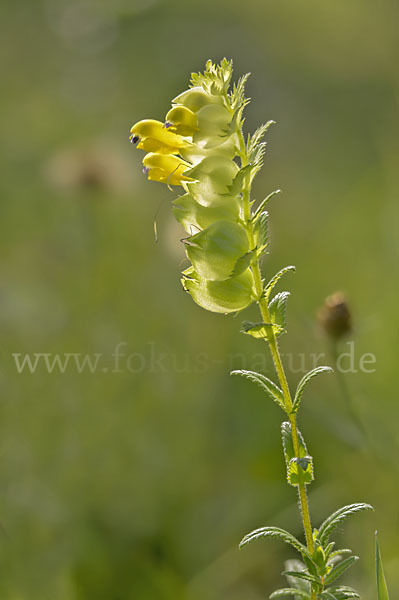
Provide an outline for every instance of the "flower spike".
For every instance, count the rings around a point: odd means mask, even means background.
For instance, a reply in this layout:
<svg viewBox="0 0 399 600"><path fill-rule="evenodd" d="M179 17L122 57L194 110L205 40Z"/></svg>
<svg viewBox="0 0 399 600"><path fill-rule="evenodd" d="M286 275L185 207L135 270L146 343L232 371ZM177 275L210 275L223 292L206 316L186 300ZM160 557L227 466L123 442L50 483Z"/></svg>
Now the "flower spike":
<svg viewBox="0 0 399 600"><path fill-rule="evenodd" d="M172 185L181 185L186 192L173 203L173 214L189 235L185 240L185 252L192 265L183 275L183 287L200 306L214 312L227 313L242 310L256 300L255 283L251 263L263 249L256 246L260 238L246 214L244 188L248 181L252 181L251 165L244 165L241 143L242 112L248 102L244 94L245 77L229 91L232 72L232 62L224 59L218 66L208 60L204 73L193 73L189 88L175 97L163 123L150 119L141 120L130 129L130 141L148 154L143 159L144 172L149 180Z"/></svg>

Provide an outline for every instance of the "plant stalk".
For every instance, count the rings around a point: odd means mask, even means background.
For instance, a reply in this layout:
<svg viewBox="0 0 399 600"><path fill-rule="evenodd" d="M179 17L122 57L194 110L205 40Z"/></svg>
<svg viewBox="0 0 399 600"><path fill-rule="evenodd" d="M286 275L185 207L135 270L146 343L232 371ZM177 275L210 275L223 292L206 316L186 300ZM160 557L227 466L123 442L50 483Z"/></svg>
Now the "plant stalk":
<svg viewBox="0 0 399 600"><path fill-rule="evenodd" d="M293 446L295 455L298 459L300 456L296 414L291 414L292 404L292 400L276 337L274 332L271 329L268 334L268 342L277 376L283 393L286 411L289 416ZM314 548L309 507L305 484L298 484L298 489L303 525L306 539L307 547L310 553L313 553ZM266 324L271 322L268 306L266 298L260 297L258 303L263 320ZM257 293L261 296L263 289L259 264L258 262L252 267Z"/></svg>
<svg viewBox="0 0 399 600"><path fill-rule="evenodd" d="M283 393L285 408L291 424L291 433L295 457L300 458L298 432L296 414L291 414L292 406L292 399L287 379L281 357L276 337L274 332L270 327L267 339L272 357L276 373ZM300 509L307 547L310 554L312 554L314 550L309 504L307 496L305 483L298 484L298 490ZM263 285L259 259L258 259L251 264L255 287L256 295L258 299L258 304L262 317L264 323L270 323L271 321L267 299L263 296ZM250 244L250 248L255 246L251 221L250 184L248 180L243 190L243 211L242 218L246 225ZM243 167L248 164L248 158L246 152L245 142L241 129L238 134L240 149L241 166ZM311 600L316 600L316 594L312 589L311 596Z"/></svg>

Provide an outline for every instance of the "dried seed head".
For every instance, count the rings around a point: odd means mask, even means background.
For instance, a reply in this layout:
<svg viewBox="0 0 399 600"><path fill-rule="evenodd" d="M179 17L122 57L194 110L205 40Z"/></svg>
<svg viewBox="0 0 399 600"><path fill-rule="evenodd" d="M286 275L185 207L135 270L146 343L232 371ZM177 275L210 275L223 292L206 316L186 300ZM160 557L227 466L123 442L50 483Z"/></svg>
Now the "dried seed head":
<svg viewBox="0 0 399 600"><path fill-rule="evenodd" d="M328 336L336 340L337 340L351 332L352 328L352 317L345 296L342 292L335 292L335 293L327 297L322 307L318 310L317 319L321 327Z"/></svg>

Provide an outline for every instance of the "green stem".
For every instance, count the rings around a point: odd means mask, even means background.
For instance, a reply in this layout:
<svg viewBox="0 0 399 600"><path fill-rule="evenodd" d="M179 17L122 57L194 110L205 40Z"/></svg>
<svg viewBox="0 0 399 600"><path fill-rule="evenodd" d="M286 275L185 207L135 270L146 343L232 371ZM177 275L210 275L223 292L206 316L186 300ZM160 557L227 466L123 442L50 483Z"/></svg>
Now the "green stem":
<svg viewBox="0 0 399 600"><path fill-rule="evenodd" d="M283 392L285 408L291 424L291 433L294 451L296 458L300 458L298 432L296 414L291 414L292 406L292 399L287 379L281 357L276 337L274 331L270 328L267 339L278 379ZM305 483L298 484L298 491L301 514L308 552L312 554L314 550L309 504L307 496ZM263 285L259 259L257 259L251 265L258 304L264 324L271 322L267 298L263 295ZM246 181L244 186L243 193L243 212L242 217L247 229L251 249L255 246L255 243L251 221L250 182ZM241 129L238 133L241 163L242 167L246 166L248 162L244 138ZM311 600L316 600L316 592L312 590L311 595Z"/></svg>
<svg viewBox="0 0 399 600"><path fill-rule="evenodd" d="M295 455L298 459L300 456L296 414L291 414L292 406L292 400L286 376L281 357L276 337L274 331L270 330L268 336L268 342L274 365L283 393L286 411L289 416L293 446ZM298 484L298 489L303 525L306 539L307 547L310 553L313 553L314 548L309 507L305 484ZM257 294L259 298L258 303L263 320L266 324L271 322L268 305L266 298L262 296L263 288L259 264L258 261L252 268Z"/></svg>

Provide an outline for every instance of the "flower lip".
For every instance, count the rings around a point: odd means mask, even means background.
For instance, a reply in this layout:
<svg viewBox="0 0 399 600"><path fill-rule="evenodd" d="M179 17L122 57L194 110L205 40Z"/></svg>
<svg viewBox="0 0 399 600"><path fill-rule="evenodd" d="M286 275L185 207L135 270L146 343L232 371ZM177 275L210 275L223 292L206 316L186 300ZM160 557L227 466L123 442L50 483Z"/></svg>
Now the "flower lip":
<svg viewBox="0 0 399 600"><path fill-rule="evenodd" d="M151 119L145 119L134 124L130 131L131 136L130 139L133 144L137 138L137 148L148 152L152 152L164 154L178 154L181 149L187 147L191 144L181 136L170 129L162 122Z"/></svg>
<svg viewBox="0 0 399 600"><path fill-rule="evenodd" d="M181 185L183 181L193 181L188 177L183 174L191 165L175 155L167 155L159 153L147 153L143 160L144 170L143 168L143 173L147 174L149 180L156 181L173 185Z"/></svg>

